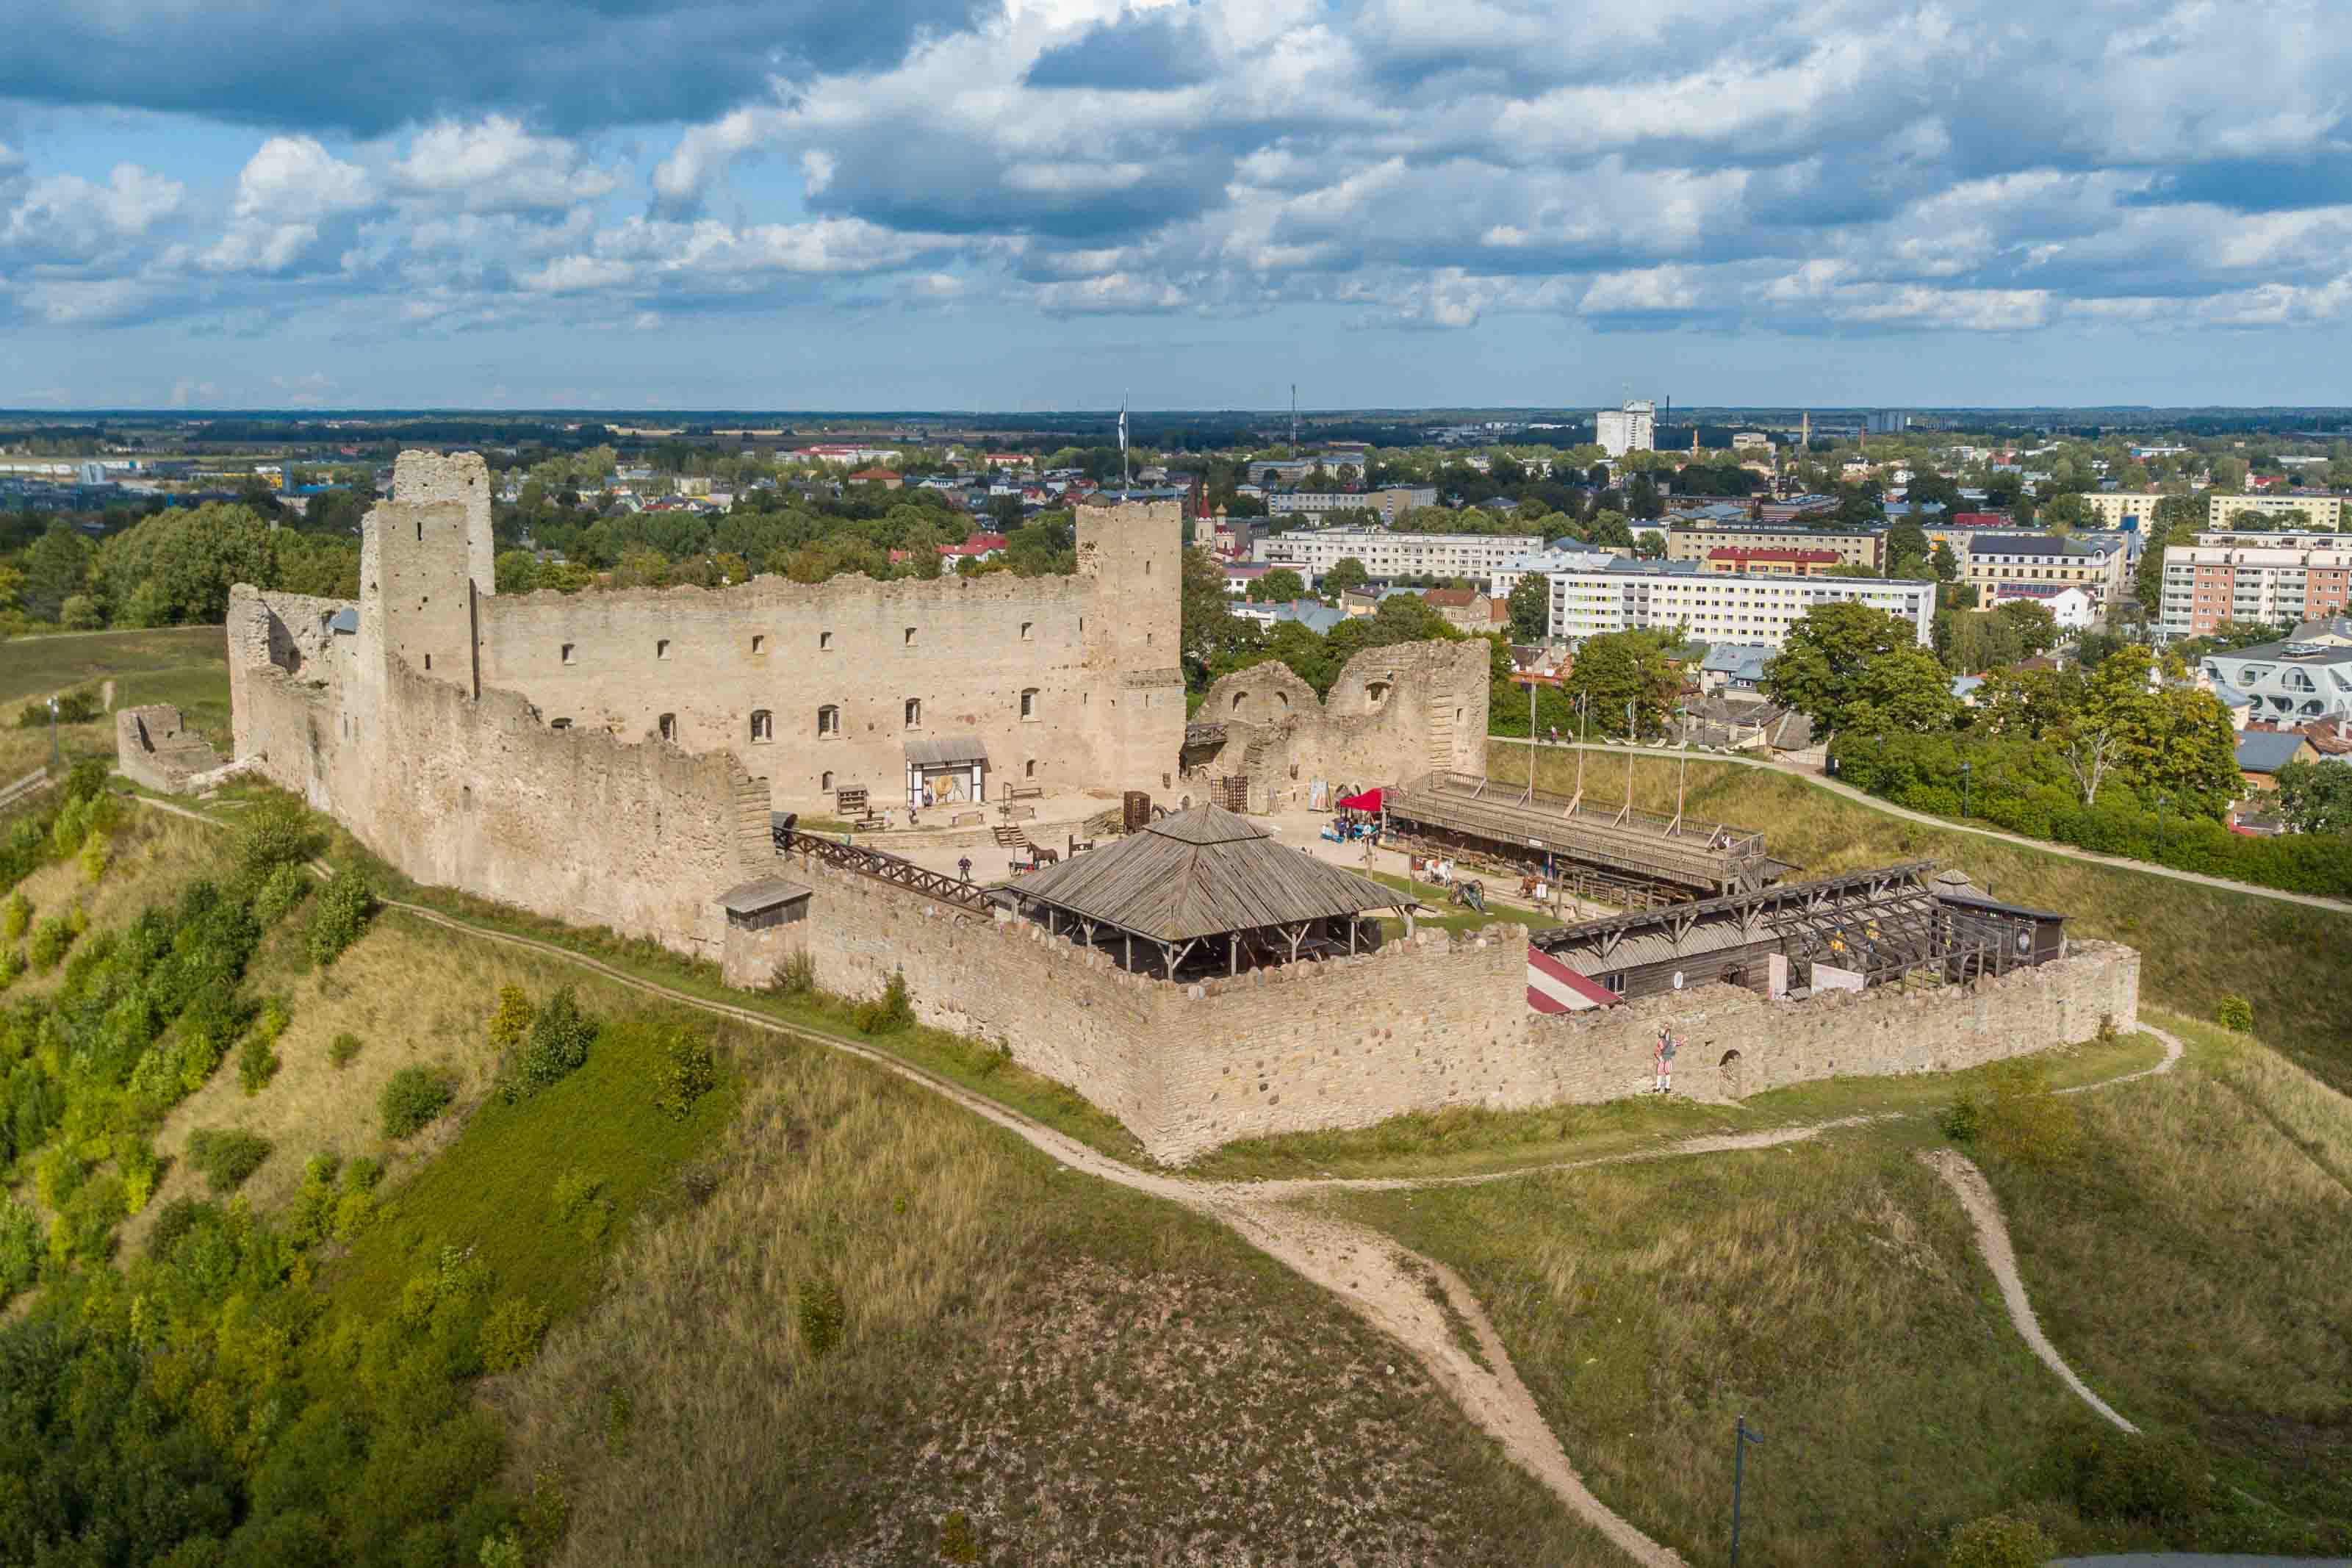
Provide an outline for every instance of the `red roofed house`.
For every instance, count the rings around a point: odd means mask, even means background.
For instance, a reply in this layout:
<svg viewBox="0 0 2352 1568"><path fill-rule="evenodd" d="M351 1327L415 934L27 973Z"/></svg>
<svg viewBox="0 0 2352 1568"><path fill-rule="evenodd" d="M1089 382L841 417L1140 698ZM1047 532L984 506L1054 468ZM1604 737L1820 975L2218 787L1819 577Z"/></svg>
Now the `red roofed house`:
<svg viewBox="0 0 2352 1568"><path fill-rule="evenodd" d="M903 487L904 477L897 471L885 468L876 467L860 470L848 476L849 482L862 484L876 483L894 491Z"/></svg>
<svg viewBox="0 0 2352 1568"><path fill-rule="evenodd" d="M1709 552L1706 569L1711 573L1809 576L1822 574L1840 564L1842 558L1837 551L1825 549L1718 547Z"/></svg>
<svg viewBox="0 0 2352 1568"><path fill-rule="evenodd" d="M1434 588L1425 591L1421 596L1424 604L1449 625L1465 632L1484 635L1493 625L1488 596L1472 589Z"/></svg>
<svg viewBox="0 0 2352 1568"><path fill-rule="evenodd" d="M2013 526L2012 520L2007 514L1989 512L1955 512L1944 526L1965 529L1975 528L2008 529Z"/></svg>
<svg viewBox="0 0 2352 1568"><path fill-rule="evenodd" d="M987 561L1006 548L1008 541L1004 534L992 532L981 532L973 534L959 544L942 545L940 550L943 559L950 563L961 559Z"/></svg>

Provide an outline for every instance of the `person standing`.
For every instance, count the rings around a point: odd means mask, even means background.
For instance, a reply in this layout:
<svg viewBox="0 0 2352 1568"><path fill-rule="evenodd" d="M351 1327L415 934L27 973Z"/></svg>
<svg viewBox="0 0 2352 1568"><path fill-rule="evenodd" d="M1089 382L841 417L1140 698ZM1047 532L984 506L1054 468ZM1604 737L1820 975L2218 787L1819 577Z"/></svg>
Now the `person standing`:
<svg viewBox="0 0 2352 1568"><path fill-rule="evenodd" d="M969 856L961 857L958 862L961 881L967 885L971 882L971 861Z"/></svg>
<svg viewBox="0 0 2352 1568"><path fill-rule="evenodd" d="M1668 1028L1661 1027L1654 1053L1655 1080L1654 1093L1670 1094L1673 1065L1680 1043Z"/></svg>

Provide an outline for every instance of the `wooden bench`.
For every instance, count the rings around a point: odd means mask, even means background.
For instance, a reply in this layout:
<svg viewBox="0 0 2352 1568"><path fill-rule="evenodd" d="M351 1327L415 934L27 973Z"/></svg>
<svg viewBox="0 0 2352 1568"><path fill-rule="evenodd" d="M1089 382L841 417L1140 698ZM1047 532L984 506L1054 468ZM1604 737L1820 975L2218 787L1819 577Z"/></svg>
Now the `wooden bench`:
<svg viewBox="0 0 2352 1568"><path fill-rule="evenodd" d="M1034 820L1036 816L1036 806L1016 806L1007 803L999 806L1000 815L1009 821L1021 820Z"/></svg>
<svg viewBox="0 0 2352 1568"><path fill-rule="evenodd" d="M890 823L887 815L868 813L852 819L852 826L858 831L869 832L886 829Z"/></svg>
<svg viewBox="0 0 2352 1568"><path fill-rule="evenodd" d="M1033 784L1013 784L1004 787L1003 797L1006 801L1024 799L1041 799L1045 792L1044 786Z"/></svg>
<svg viewBox="0 0 2352 1568"><path fill-rule="evenodd" d="M985 813L977 810L955 813L950 820L950 826L958 827L982 824L985 820Z"/></svg>

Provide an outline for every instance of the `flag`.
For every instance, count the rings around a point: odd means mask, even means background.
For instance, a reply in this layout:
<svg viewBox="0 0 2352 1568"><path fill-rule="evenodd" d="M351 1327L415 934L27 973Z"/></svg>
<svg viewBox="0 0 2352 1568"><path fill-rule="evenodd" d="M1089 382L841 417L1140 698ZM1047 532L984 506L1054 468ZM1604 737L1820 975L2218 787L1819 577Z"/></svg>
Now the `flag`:
<svg viewBox="0 0 2352 1568"><path fill-rule="evenodd" d="M1129 447L1129 436L1127 412L1123 405L1118 415L1118 445L1122 453L1128 452Z"/></svg>
<svg viewBox="0 0 2352 1568"><path fill-rule="evenodd" d="M1530 944L1528 950L1528 1001L1533 1011L1549 1014L1585 1010L1618 1005L1621 999L1605 987L1580 973L1550 954Z"/></svg>

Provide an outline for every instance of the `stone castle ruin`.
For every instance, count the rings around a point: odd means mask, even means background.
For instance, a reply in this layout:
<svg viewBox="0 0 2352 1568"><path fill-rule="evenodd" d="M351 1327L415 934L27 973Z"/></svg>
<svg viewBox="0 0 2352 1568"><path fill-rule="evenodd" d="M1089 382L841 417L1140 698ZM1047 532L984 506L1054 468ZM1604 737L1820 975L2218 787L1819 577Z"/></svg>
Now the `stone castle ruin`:
<svg viewBox="0 0 2352 1568"><path fill-rule="evenodd" d="M974 795L1013 786L1195 797L1259 813L1304 805L1310 783L1372 784L1483 768L1489 656L1485 642L1370 648L1351 660L1325 700L1282 665L1263 665L1219 681L1189 729L1179 659L1181 517L1172 502L1079 508L1075 574L799 584L769 576L722 588L496 595L488 468L478 456L406 452L365 528L357 603L236 587L226 623L236 763L302 796L404 874L568 921L648 938L758 984L790 953L807 953L828 990L866 996L902 974L923 1021L992 1039L1123 1120L1155 1157L1180 1161L1233 1138L1364 1124L1409 1110L1612 1099L1638 1089L1658 1026L1687 1035L1686 1092L1716 1100L1822 1075L1956 1067L2133 1024L2137 955L2094 942L2017 973L1918 992L1894 986L1792 1004L1725 984L1561 1015L1530 1010L1528 942L1517 927L1452 935L1427 928L1362 952L1345 940L1326 961L1173 979L1121 966L1090 921L1036 924L1013 907L881 879L774 828L775 811L810 811L853 784L887 802L968 777ZM193 775L175 715L125 714L121 743L132 775L167 789Z"/></svg>

